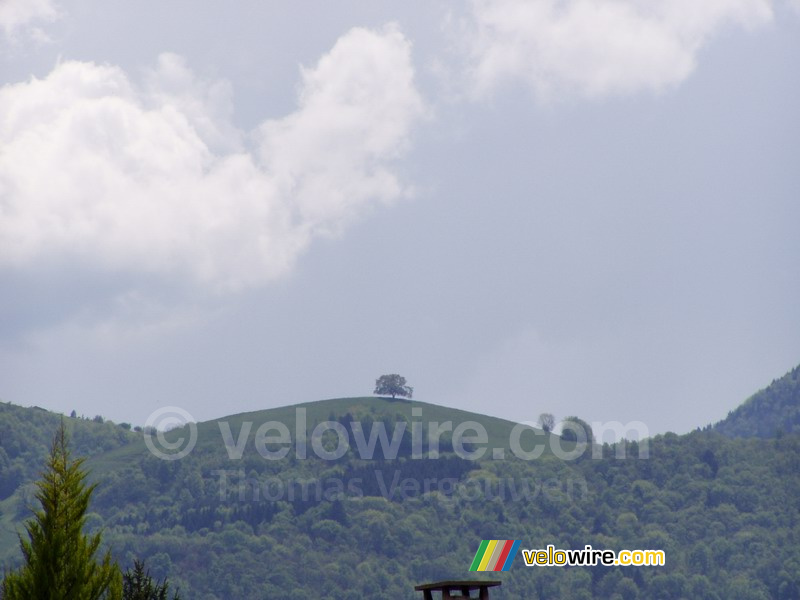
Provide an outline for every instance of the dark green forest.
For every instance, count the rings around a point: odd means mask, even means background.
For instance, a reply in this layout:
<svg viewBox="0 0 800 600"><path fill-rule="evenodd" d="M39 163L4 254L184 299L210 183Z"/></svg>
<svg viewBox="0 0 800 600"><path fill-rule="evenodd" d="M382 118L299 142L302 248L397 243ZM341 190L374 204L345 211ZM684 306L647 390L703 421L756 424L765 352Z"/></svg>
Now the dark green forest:
<svg viewBox="0 0 800 600"><path fill-rule="evenodd" d="M714 430L732 437L756 437L769 438L792 432L800 432L800 382L800 365L781 378L773 381L769 387L756 393L729 414L727 418L714 425Z"/></svg>
<svg viewBox="0 0 800 600"><path fill-rule="evenodd" d="M468 444L465 450L506 447L514 423L417 402L371 398L340 399L306 404L309 430L322 421L335 421L351 432L355 421L368 433L374 423L383 422L390 433L399 422L409 423L394 456L362 459L351 436L347 453L333 460L298 458L295 447L281 460L267 460L255 450L254 433L261 423L278 420L295 432L294 406L225 418L235 441L245 421L254 423L240 459L230 459L217 422L199 423L196 448L182 460L162 461L149 453L140 434L108 421L65 418L73 453L88 457L86 464L96 484L86 529L102 533L105 545L124 569L143 559L155 578L167 578L189 599L332 598L414 598L413 585L442 579L495 578L504 581L492 598L800 599L800 435L797 430L799 368L753 396L721 422L684 435L668 433L625 446L626 458L617 457L617 446L588 447L577 460L562 460L548 451L535 460L523 460L506 451L503 460L493 460L491 450L479 460L466 460L445 433L436 459L427 442L417 457L411 436L411 407L423 408L422 421L482 422L488 433L488 442ZM17 533L28 516L32 483L38 475L60 416L37 409L0 403L0 559L7 570L20 563ZM556 548L664 549L665 567L526 567L519 556L508 573L469 574L468 567L482 539L520 539L523 548ZM537 441L575 447L537 430L524 433L525 446ZM186 428L168 433L170 439L190 435ZM325 448L335 447L335 440L322 439Z"/></svg>

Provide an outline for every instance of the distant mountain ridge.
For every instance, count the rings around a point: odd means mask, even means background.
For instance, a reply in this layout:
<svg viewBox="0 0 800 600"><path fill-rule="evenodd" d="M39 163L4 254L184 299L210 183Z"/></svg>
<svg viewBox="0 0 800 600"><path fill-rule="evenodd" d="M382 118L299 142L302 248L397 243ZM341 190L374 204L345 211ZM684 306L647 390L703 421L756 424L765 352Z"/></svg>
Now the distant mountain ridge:
<svg viewBox="0 0 800 600"><path fill-rule="evenodd" d="M414 586L428 581L482 578L468 569L482 539L518 539L524 547L664 549L667 559L665 567L635 569L598 567L561 569L527 568L519 558L509 572L490 574L503 582L492 598L656 599L701 598L708 600L800 599L800 477L800 431L763 441L742 408L753 405L752 419L761 420L764 431L797 404L797 368L734 410L726 421L743 429L746 439L725 435L709 427L680 436L670 432L628 445L625 459L611 445L595 446L567 459L549 450L531 459L509 452L513 422L431 404L374 397L333 399L233 415L166 432L168 443L197 436L193 451L180 460L161 460L127 424L64 417L76 455L86 456L91 481L97 484L85 528L99 532L123 569L143 558L156 579L168 577L185 597L200 600L277 598L339 600L399 598L415 600ZM17 535L30 514L32 483L43 462L49 440L61 416L44 410L0 404L0 480L6 483L0 502L0 571L15 567L21 559ZM449 422L451 427L480 425L486 433L486 443L468 443L469 448L490 447L480 458L464 459L446 432L435 456L427 443L416 457L412 431L421 424L430 432ZM377 451L365 459L360 449L375 426L398 440L394 452ZM526 451L549 439L543 431L527 430L519 445ZM345 439L346 452L322 458ZM646 442L649 452L643 457L639 447ZM289 449L282 459L271 453ZM288 435L275 436L282 425ZM393 435L405 423L405 434ZM317 426L326 433L314 438Z"/></svg>
<svg viewBox="0 0 800 600"><path fill-rule="evenodd" d="M769 386L754 394L738 407L729 413L725 419L713 425L711 429L730 437L747 437L770 438L783 434L800 431L800 366L797 366L782 377L773 381Z"/></svg>

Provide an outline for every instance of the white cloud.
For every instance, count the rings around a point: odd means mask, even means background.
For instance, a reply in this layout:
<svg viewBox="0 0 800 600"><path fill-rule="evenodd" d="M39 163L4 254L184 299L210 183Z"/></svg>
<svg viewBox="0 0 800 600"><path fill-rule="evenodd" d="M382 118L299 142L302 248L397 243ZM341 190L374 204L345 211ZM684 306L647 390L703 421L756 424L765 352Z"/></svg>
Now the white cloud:
<svg viewBox="0 0 800 600"><path fill-rule="evenodd" d="M7 38L12 38L21 30L28 28L31 23L42 21L55 21L59 13L53 0L0 0L0 28ZM31 33L40 43L45 35L39 28L32 28Z"/></svg>
<svg viewBox="0 0 800 600"><path fill-rule="evenodd" d="M752 28L770 21L773 15L770 0L621 0L472 0L470 18L462 30L470 58L470 84L479 96L486 94L504 81L522 80L531 86L540 97L549 98L558 93L568 92L590 97L646 91L658 91L681 82L694 70L698 50L726 24Z"/></svg>
<svg viewBox="0 0 800 600"><path fill-rule="evenodd" d="M100 269L185 277L218 290L259 285L286 272L314 236L334 234L376 201L390 202L406 193L390 165L407 145L410 129L424 108L415 86L408 41L394 26L377 32L353 28L312 68L303 70L297 111L279 120L268 121L246 136L230 124L230 88L224 83L199 82L177 55L163 55L139 86L117 67L72 61L59 64L47 77L0 88L0 266L27 267L38 263L74 263Z"/></svg>

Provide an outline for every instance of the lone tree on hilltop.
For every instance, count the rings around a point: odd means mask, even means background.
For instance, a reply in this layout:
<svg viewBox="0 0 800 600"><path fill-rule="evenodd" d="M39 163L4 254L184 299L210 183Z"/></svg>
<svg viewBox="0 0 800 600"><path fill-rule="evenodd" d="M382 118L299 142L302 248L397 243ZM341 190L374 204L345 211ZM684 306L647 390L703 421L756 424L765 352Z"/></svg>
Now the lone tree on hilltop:
<svg viewBox="0 0 800 600"><path fill-rule="evenodd" d="M405 378L398 374L387 374L379 377L376 381L376 386L374 392L377 395L383 396L390 395L393 399L397 396L411 398L413 394L413 388L408 386Z"/></svg>
<svg viewBox="0 0 800 600"><path fill-rule="evenodd" d="M552 413L542 413L539 417L539 422L542 430L546 433L550 433L555 425L555 419Z"/></svg>
<svg viewBox="0 0 800 600"><path fill-rule="evenodd" d="M107 551L99 562L96 557L101 541L100 533L88 537L82 531L86 521L86 513L94 486L85 484L86 473L82 468L82 459L71 459L63 420L53 440L46 468L39 482L36 497L41 506L26 524L27 540L20 535L20 543L25 564L18 571L8 573L2 583L0 596L5 600L27 600L36 599L59 600L119 600L122 596L122 578L119 570Z"/></svg>

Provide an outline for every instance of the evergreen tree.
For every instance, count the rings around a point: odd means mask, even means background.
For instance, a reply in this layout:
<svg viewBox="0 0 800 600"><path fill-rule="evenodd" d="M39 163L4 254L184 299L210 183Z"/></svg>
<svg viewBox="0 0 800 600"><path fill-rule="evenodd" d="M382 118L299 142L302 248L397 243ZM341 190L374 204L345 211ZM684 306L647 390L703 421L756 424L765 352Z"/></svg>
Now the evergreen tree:
<svg viewBox="0 0 800 600"><path fill-rule="evenodd" d="M135 559L133 570L128 570L123 576L123 600L168 600L169 584L165 577L164 583L154 582L149 574L145 569L143 562ZM181 600L177 590L172 597L172 600Z"/></svg>
<svg viewBox="0 0 800 600"><path fill-rule="evenodd" d="M122 594L121 575L116 564L111 561L110 553L106 553L98 564L96 557L101 541L100 533L88 537L83 533L89 501L95 486L85 484L86 474L82 467L83 459L72 460L68 446L63 420L53 440L46 468L37 484L36 498L42 506L26 524L27 540L20 535L24 564L19 571L8 574L2 584L2 600L119 600Z"/></svg>

